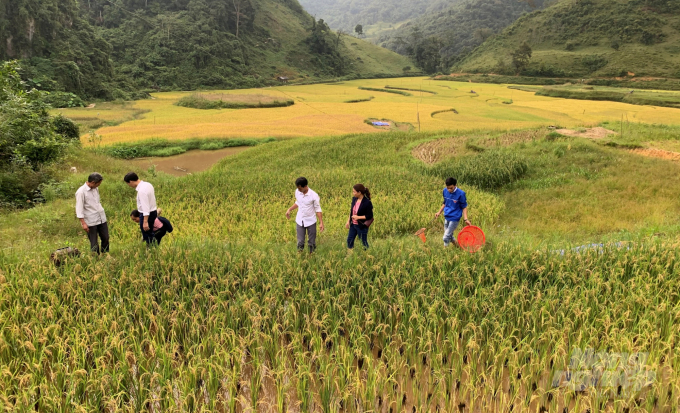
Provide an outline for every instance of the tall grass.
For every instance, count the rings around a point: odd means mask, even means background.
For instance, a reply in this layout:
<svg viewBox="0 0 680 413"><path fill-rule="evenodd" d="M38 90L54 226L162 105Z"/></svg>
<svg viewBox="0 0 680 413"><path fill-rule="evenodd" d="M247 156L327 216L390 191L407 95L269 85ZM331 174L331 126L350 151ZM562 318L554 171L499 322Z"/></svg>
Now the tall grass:
<svg viewBox="0 0 680 413"><path fill-rule="evenodd" d="M254 146L275 141L275 138L259 139L226 139L214 138L212 139L193 139L182 141L170 141L162 139L155 139L131 143L120 143L105 147L101 150L106 154L112 157L122 159L131 159L145 157L163 157L177 155L190 150L214 150L223 149L229 147L250 146Z"/></svg>
<svg viewBox="0 0 680 413"><path fill-rule="evenodd" d="M518 154L502 150L487 150L477 155L460 157L438 163L425 169L428 173L441 178L454 177L462 184L475 186L482 189L496 189L522 178L527 172L529 167L527 161Z"/></svg>
<svg viewBox="0 0 680 413"><path fill-rule="evenodd" d="M260 108L266 108L285 107L294 105L295 101L291 99L281 100L271 100L255 102L247 101L238 102L240 101L216 99L209 99L199 94L194 94L180 98L176 103L177 106L198 109L237 109Z"/></svg>

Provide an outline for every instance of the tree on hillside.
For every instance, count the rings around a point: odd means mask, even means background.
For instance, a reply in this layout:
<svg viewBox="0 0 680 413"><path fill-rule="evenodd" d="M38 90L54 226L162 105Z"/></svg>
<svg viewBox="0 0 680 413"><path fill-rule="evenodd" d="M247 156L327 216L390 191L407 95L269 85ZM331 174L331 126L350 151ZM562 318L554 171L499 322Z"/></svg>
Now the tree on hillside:
<svg viewBox="0 0 680 413"><path fill-rule="evenodd" d="M476 30L475 29L474 35L475 39L479 42L481 43L485 41L494 34L493 30L489 28L480 28Z"/></svg>
<svg viewBox="0 0 680 413"><path fill-rule="evenodd" d="M341 29L336 32L336 40L335 44L336 48L339 47L339 44L342 36L346 34L344 30Z"/></svg>
<svg viewBox="0 0 680 413"><path fill-rule="evenodd" d="M517 74L519 74L527 68L529 64L530 60L532 56L532 50L527 42L523 42L518 49L511 53L512 60L512 64L515 69Z"/></svg>
<svg viewBox="0 0 680 413"><path fill-rule="evenodd" d="M247 0L232 0L232 3L234 7L234 9L236 20L236 30L235 34L236 38L239 38L239 32L241 19L242 17L247 18L247 16L242 13L242 11L245 6L245 4Z"/></svg>
<svg viewBox="0 0 680 413"><path fill-rule="evenodd" d="M417 64L424 72L430 74L435 73L439 70L442 60L441 54L442 42L439 38L432 36L419 42L414 49L413 58Z"/></svg>
<svg viewBox="0 0 680 413"><path fill-rule="evenodd" d="M355 33L360 36L363 36L363 26L361 24L357 24L355 28Z"/></svg>

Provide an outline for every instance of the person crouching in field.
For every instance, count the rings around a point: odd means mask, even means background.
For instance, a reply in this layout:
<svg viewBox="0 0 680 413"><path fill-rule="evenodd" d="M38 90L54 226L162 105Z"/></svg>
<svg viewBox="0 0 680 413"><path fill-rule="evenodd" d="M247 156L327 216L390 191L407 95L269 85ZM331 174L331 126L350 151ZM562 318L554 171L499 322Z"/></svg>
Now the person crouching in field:
<svg viewBox="0 0 680 413"><path fill-rule="evenodd" d="M157 210L158 215L154 223L153 228L154 242L159 245L160 245L162 238L168 233L173 233L173 228L171 222L167 218L160 216L162 209ZM137 210L133 210L131 213L131 219L139 225L141 213Z"/></svg>
<svg viewBox="0 0 680 413"><path fill-rule="evenodd" d="M295 184L297 188L295 192L296 201L286 212L286 218L290 220L290 215L293 210L298 209L296 220L297 244L298 252L304 251L305 235L308 239L309 252L312 253L316 250L317 222L318 219L320 232L323 232L325 228L323 221L322 212L320 205L320 199L317 193L308 187L308 179L301 177L296 180Z"/></svg>
<svg viewBox="0 0 680 413"><path fill-rule="evenodd" d="M435 215L436 219L444 212L445 221L443 241L446 248L452 242L457 243L453 238L453 234L462 218L467 226L471 224L468 219L466 194L459 188L457 188L457 180L454 178L447 178L445 182L446 186L443 191L443 203L439 211Z"/></svg>
<svg viewBox="0 0 680 413"><path fill-rule="evenodd" d="M345 227L349 230L347 241L347 246L350 250L354 248L354 243L357 236L360 238L365 248L369 247L367 236L370 225L373 223L373 208L370 191L362 184L353 185L353 195L349 217Z"/></svg>

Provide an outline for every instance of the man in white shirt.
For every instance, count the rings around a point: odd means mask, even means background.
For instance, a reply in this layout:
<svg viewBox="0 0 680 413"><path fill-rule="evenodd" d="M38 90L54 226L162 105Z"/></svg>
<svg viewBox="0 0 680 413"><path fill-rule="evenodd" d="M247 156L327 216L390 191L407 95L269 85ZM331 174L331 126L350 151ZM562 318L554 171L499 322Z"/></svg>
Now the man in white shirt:
<svg viewBox="0 0 680 413"><path fill-rule="evenodd" d="M149 246L155 242L153 223L155 223L157 216L157 209L154 187L149 183L141 180L136 173L130 172L124 177L124 181L132 188L136 189L137 193L137 209L142 217L139 221L143 239Z"/></svg>
<svg viewBox="0 0 680 413"><path fill-rule="evenodd" d="M91 251L98 253L109 253L109 234L107 220L105 212L101 204L98 188L104 179L100 173L92 173L85 184L78 189L75 195L76 199L76 215L80 222L83 229L88 235L91 246ZM99 244L99 239L101 239L101 250Z"/></svg>
<svg viewBox="0 0 680 413"><path fill-rule="evenodd" d="M322 211L320 205L320 199L317 193L309 188L307 178L301 177L296 180L296 189L295 194L296 202L286 211L286 218L290 220L290 215L293 210L298 209L296 220L298 251L300 252L304 251L305 237L307 234L308 240L309 252L314 253L316 246L316 240L317 230L316 225L318 219L320 232L323 232L325 228L322 217Z"/></svg>

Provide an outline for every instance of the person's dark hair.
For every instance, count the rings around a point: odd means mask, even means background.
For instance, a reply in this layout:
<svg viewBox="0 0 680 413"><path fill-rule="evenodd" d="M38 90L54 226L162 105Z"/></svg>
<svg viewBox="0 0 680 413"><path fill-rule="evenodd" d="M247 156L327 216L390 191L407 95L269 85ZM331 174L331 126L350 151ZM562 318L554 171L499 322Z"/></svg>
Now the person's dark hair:
<svg viewBox="0 0 680 413"><path fill-rule="evenodd" d="M448 178L447 178L445 182L447 187L448 186L457 185L457 179L450 177Z"/></svg>
<svg viewBox="0 0 680 413"><path fill-rule="evenodd" d="M129 183L133 181L138 181L139 179L139 178L137 174L133 172L130 172L125 175L124 180L127 183Z"/></svg>
<svg viewBox="0 0 680 413"><path fill-rule="evenodd" d="M89 183L98 183L103 181L103 178L101 174L95 172L89 175L88 180Z"/></svg>
<svg viewBox="0 0 680 413"><path fill-rule="evenodd" d="M368 199L370 200L371 198L371 194L368 188L366 187L362 184L357 184L353 186L354 190L361 193L362 194Z"/></svg>
<svg viewBox="0 0 680 413"><path fill-rule="evenodd" d="M139 218L140 216L140 212L136 209L132 211L130 215L132 217Z"/></svg>
<svg viewBox="0 0 680 413"><path fill-rule="evenodd" d="M300 177L295 181L296 187L300 187L304 188L304 187L308 186L308 181L307 179L303 177Z"/></svg>

